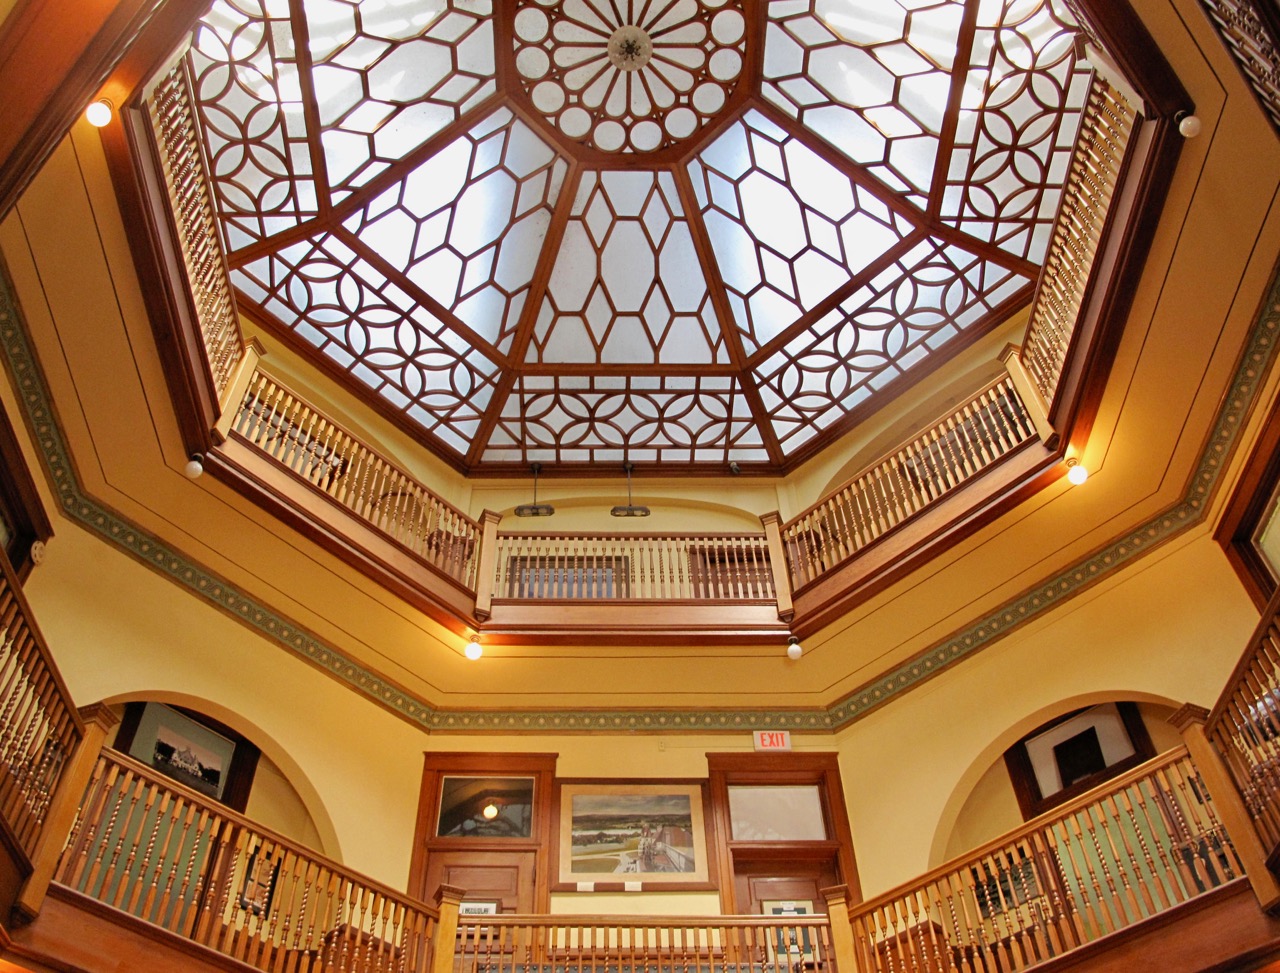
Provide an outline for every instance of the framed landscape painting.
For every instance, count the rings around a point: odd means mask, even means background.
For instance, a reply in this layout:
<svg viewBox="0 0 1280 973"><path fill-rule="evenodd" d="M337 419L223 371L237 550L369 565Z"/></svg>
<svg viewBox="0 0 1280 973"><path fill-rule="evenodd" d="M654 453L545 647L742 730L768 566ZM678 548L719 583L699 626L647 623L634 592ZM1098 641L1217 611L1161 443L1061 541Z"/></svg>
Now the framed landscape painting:
<svg viewBox="0 0 1280 973"><path fill-rule="evenodd" d="M703 787L700 783L602 783L568 782L559 785L558 889L598 890L634 890L657 887L711 887Z"/></svg>

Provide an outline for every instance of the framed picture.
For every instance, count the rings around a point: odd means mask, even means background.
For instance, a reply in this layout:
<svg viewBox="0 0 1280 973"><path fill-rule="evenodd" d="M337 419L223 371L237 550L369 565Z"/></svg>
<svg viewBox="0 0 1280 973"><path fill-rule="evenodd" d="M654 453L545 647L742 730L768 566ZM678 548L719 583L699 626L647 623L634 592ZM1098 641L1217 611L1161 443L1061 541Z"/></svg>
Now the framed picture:
<svg viewBox="0 0 1280 973"><path fill-rule="evenodd" d="M260 844L250 856L239 896L239 903L242 908L258 917L264 914L270 909L281 861L278 856L265 853Z"/></svg>
<svg viewBox="0 0 1280 973"><path fill-rule="evenodd" d="M115 740L115 748L191 789L240 811L244 810L259 755L258 749L234 731L200 714L154 702L128 703Z"/></svg>
<svg viewBox="0 0 1280 973"><path fill-rule="evenodd" d="M809 928L777 928L773 946L776 955L787 956L792 964L799 962L813 962L816 958L816 940L811 937ZM767 917L810 916L816 914L814 902L805 900L763 900L761 904L762 914Z"/></svg>
<svg viewBox="0 0 1280 973"><path fill-rule="evenodd" d="M1005 754L1005 761L1024 819L1028 820L1125 771L1154 756L1154 748L1136 705L1128 702L1101 704L1068 713L1039 727L1013 745Z"/></svg>
<svg viewBox="0 0 1280 973"><path fill-rule="evenodd" d="M705 782L640 783L616 782L564 782L559 784L557 841L558 879L557 890L610 891L677 887L714 889L708 852L707 821L704 814Z"/></svg>

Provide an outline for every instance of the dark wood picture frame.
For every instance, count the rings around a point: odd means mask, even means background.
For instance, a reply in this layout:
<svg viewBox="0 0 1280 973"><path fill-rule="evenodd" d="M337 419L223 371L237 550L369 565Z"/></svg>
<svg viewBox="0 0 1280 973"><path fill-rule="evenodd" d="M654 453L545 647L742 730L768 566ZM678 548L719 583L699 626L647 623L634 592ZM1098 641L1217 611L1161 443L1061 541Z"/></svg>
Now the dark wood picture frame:
<svg viewBox="0 0 1280 973"><path fill-rule="evenodd" d="M265 915L269 910L273 899L281 863L279 854L264 854L264 847L260 842L249 857L238 898L240 907L255 916Z"/></svg>
<svg viewBox="0 0 1280 973"><path fill-rule="evenodd" d="M1043 724L1023 737L1005 752L1004 759L1019 806L1025 820L1029 820L1152 758L1155 754L1154 747L1135 702L1114 702L1073 710ZM1050 730L1083 714L1111 705L1117 709L1133 753L1077 780L1048 795L1042 793L1027 745Z"/></svg>
<svg viewBox="0 0 1280 973"><path fill-rule="evenodd" d="M129 754L138 742L137 735L148 707L160 707L177 713L189 720L230 741L233 745L232 756L225 770L225 778L220 797L208 797L240 812L245 810L260 754L259 749L242 735L224 724L194 710L152 701L136 701L127 703L113 746L119 752ZM159 772L164 773L163 769L156 767ZM175 777L181 784L183 779Z"/></svg>
<svg viewBox="0 0 1280 973"><path fill-rule="evenodd" d="M557 825L551 829L550 862L556 874L550 891L624 892L629 891L711 891L718 889L714 831L709 785L707 779L591 778L556 779L552 814ZM689 873L672 872L673 878L667 880L646 872L633 877L625 873L598 873L576 877L565 868L564 836L569 820L566 816L572 813L567 800L575 793L634 793L638 795L656 795L660 792L687 793L701 804L691 810L695 853L702 853L706 868L698 867L693 878L683 877Z"/></svg>

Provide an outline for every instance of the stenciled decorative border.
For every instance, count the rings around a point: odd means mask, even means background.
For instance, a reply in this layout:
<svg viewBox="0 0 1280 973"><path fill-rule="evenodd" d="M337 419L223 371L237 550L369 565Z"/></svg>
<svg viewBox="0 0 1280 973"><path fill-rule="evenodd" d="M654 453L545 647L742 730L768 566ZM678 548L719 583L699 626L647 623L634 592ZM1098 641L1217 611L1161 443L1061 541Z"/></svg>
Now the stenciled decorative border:
<svg viewBox="0 0 1280 973"><path fill-rule="evenodd" d="M1199 521L1276 353L1280 319L1280 269L1276 274L1183 500L1143 525L918 654L879 679L857 689L824 710L722 710L492 711L439 709L357 663L303 627L277 613L83 493L7 274L0 264L0 348L59 502L69 518L285 649L332 675L360 694L429 731L510 732L718 732L776 728L824 733L841 729L990 644Z"/></svg>

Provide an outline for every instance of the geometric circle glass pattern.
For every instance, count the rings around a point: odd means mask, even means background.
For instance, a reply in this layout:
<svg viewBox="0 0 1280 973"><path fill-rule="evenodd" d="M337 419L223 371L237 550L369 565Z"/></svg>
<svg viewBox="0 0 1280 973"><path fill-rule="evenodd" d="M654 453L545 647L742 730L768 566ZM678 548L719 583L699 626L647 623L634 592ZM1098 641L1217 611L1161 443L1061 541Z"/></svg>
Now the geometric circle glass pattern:
<svg viewBox="0 0 1280 973"><path fill-rule="evenodd" d="M517 3L514 24L515 60L521 83L537 110L556 128L571 139L606 152L645 152L667 147L693 135L723 108L743 69L747 22L739 1L707 0L523 0Z"/></svg>
<svg viewBox="0 0 1280 973"><path fill-rule="evenodd" d="M1030 301L1093 78L1065 0L232 0L218 0L191 35L187 72L237 299L243 310L383 412L394 413L426 445L465 471L496 473L620 463L779 473L793 468L869 415L934 361L986 333Z"/></svg>

